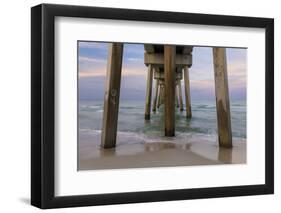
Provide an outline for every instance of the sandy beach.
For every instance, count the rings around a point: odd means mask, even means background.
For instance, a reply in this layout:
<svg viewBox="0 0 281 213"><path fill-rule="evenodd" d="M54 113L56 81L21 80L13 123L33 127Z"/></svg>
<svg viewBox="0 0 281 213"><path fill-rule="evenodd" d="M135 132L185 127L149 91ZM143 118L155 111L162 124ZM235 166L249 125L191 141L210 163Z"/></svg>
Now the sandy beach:
<svg viewBox="0 0 281 213"><path fill-rule="evenodd" d="M117 137L117 146L113 149L101 149L98 141L100 141L100 134L92 134L80 132L79 154L78 170L114 169L129 168L165 167L174 166L187 166L206 165L229 164L241 164L246 163L246 141L242 141L241 139L233 139L233 143L234 145L232 149L219 148L217 142L205 136L185 138L181 138L180 135L172 138L164 138L160 141L159 139L155 140L146 140L138 138L131 134L119 133Z"/></svg>

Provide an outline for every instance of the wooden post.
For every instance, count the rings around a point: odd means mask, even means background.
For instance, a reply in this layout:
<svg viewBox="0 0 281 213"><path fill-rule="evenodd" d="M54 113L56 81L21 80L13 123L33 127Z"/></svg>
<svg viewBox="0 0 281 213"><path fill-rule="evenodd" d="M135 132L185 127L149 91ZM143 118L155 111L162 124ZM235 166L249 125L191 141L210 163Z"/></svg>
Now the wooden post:
<svg viewBox="0 0 281 213"><path fill-rule="evenodd" d="M109 43L109 48L107 66L106 86L105 88L104 105L103 120L101 140L101 146L104 148L112 148L116 146L117 125L118 121L119 96L120 92L120 87L121 75L122 65L123 47L123 43Z"/></svg>
<svg viewBox="0 0 281 213"><path fill-rule="evenodd" d="M157 102L158 94L159 81L157 78L155 85L155 94L153 102L153 112L157 111L156 110L156 106Z"/></svg>
<svg viewBox="0 0 281 213"><path fill-rule="evenodd" d="M175 82L176 86L175 87L175 103L177 108L179 108L179 99L178 86L177 82Z"/></svg>
<svg viewBox="0 0 281 213"><path fill-rule="evenodd" d="M188 66L185 66L184 69L184 75L185 91L185 97L186 101L185 99L186 105L186 116L187 118L191 118L192 117L190 96L190 88L189 77L189 73Z"/></svg>
<svg viewBox="0 0 281 213"><path fill-rule="evenodd" d="M175 134L175 72L176 67L175 64L176 47L172 45L164 45L164 72L165 82L164 80L165 88L165 105L164 109L165 121L165 136L174 136Z"/></svg>
<svg viewBox="0 0 281 213"><path fill-rule="evenodd" d="M161 93L162 89L161 91L162 88L160 83L159 82L158 89L158 97L157 104L157 108L159 108L161 104Z"/></svg>
<svg viewBox="0 0 281 213"><path fill-rule="evenodd" d="M217 110L218 137L219 139L219 146L228 148L232 147L232 141L231 120L229 100L228 82L227 69L226 56L226 52L225 48L213 48L213 59L215 79L216 106Z"/></svg>
<svg viewBox="0 0 281 213"><path fill-rule="evenodd" d="M179 99L180 111L183 111L183 104L182 93L181 80L178 80L178 89L179 93L178 91L179 95Z"/></svg>
<svg viewBox="0 0 281 213"><path fill-rule="evenodd" d="M145 113L145 120L150 120L151 103L152 84L153 82L153 70L152 65L150 65L148 66L147 81L146 96Z"/></svg>
<svg viewBox="0 0 281 213"><path fill-rule="evenodd" d="M161 94L160 105L164 104L165 100L165 87L166 86L162 85L161 90Z"/></svg>
<svg viewBox="0 0 281 213"><path fill-rule="evenodd" d="M217 158L220 162L227 163L232 163L232 155L233 149L223 148L225 147L219 147L218 153L218 157Z"/></svg>

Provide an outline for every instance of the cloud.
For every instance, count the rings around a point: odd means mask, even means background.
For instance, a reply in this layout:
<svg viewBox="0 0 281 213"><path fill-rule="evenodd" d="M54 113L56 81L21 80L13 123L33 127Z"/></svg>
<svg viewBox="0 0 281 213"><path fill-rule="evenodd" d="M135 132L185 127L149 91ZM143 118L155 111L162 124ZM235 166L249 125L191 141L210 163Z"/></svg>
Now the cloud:
<svg viewBox="0 0 281 213"><path fill-rule="evenodd" d="M134 62L140 62L144 63L144 59L142 58L127 58L127 61Z"/></svg>
<svg viewBox="0 0 281 213"><path fill-rule="evenodd" d="M208 80L204 79L206 80L190 80L190 87L194 89L199 89L206 90L214 88L214 84L215 84L213 80Z"/></svg>
<svg viewBox="0 0 281 213"><path fill-rule="evenodd" d="M246 60L239 59L239 60L234 61L229 63L228 66L228 72L229 86L231 89L246 88L247 80L247 64Z"/></svg>
<svg viewBox="0 0 281 213"><path fill-rule="evenodd" d="M79 56L79 63L84 63L82 62L91 63L106 63L106 60L104 59L100 59L89 57L83 56Z"/></svg>
<svg viewBox="0 0 281 213"><path fill-rule="evenodd" d="M83 70L79 71L79 77L83 78L88 77L99 77L106 76L106 70L104 69L98 69L94 71L90 70Z"/></svg>
<svg viewBox="0 0 281 213"><path fill-rule="evenodd" d="M124 54L135 55L143 55L144 53L144 45L142 44L125 44L124 47Z"/></svg>
<svg viewBox="0 0 281 213"><path fill-rule="evenodd" d="M107 43L99 42L93 42L83 41L79 41L78 46L79 44L79 48L83 48L94 49L100 49L104 50L105 47L106 49L108 44Z"/></svg>
<svg viewBox="0 0 281 213"><path fill-rule="evenodd" d="M79 77L83 78L84 77L91 77L106 76L106 69L97 69L95 70L83 70L79 71ZM146 76L146 70L145 70L138 68L133 68L127 69L129 68L124 68L123 67L121 76Z"/></svg>
<svg viewBox="0 0 281 213"><path fill-rule="evenodd" d="M245 60L239 60L237 61L233 61L227 64L228 71L228 75L230 76L234 76L245 77L247 73L247 65Z"/></svg>
<svg viewBox="0 0 281 213"><path fill-rule="evenodd" d="M214 92L215 88L214 74L211 48L201 47L194 50L193 59L194 63L190 70L190 78L191 96L198 99L203 98L215 98ZM146 88L146 84L147 68L144 64L143 59L143 45L125 44L124 49L122 72L122 87L126 87L127 93L126 91L127 96L134 96L134 94L139 94L138 97L142 97ZM91 83L96 79L105 79L107 66L107 47L108 43L86 42L79 42L79 47L83 49L79 53L79 77L83 83L79 85L84 88L83 84L87 82L87 78L92 81L87 83L87 90L97 85ZM228 78L230 95L245 98L247 82L247 59L246 50L236 50L228 49L227 56ZM82 93L87 92L84 89Z"/></svg>
<svg viewBox="0 0 281 213"><path fill-rule="evenodd" d="M79 56L79 67L78 71L79 73L79 77L83 77L100 76L105 76L106 72L107 61L104 59L100 59L91 57L83 56Z"/></svg>

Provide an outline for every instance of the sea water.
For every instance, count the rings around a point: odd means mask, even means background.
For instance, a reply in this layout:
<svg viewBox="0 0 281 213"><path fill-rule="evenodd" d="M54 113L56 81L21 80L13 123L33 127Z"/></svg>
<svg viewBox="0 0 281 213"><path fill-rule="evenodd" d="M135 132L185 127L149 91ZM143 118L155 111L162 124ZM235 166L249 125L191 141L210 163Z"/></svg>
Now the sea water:
<svg viewBox="0 0 281 213"><path fill-rule="evenodd" d="M124 136L131 139L126 143L134 143L135 141L146 142L161 141L165 140L176 141L187 140L190 138L202 138L215 142L217 141L217 122L216 105L214 101L192 101L192 118L186 118L185 111L180 111L179 108L175 108L175 130L176 137L164 137L164 106L162 105L155 113L151 111L151 118L149 121L145 121L144 116L144 101L123 101L121 100L119 104L118 123L118 131L117 135L120 137ZM80 100L79 105L79 114L78 118L79 130L79 134L96 136L101 134L103 113L103 101L98 101ZM231 101L230 106L231 116L232 136L238 141L246 141L246 101ZM83 140L79 140L79 143L83 143ZM99 141L94 142L100 144L100 138Z"/></svg>

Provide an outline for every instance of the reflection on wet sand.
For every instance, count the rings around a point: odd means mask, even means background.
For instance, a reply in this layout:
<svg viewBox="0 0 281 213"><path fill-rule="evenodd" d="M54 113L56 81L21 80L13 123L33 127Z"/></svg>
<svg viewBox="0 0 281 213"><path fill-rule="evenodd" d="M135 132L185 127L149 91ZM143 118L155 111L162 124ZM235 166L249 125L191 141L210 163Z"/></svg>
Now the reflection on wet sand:
<svg viewBox="0 0 281 213"><path fill-rule="evenodd" d="M99 147L99 135L92 136L80 134L80 140L84 140L79 145L79 161L78 170L110 169L133 168L161 167L176 166L216 165L219 164L239 164L246 163L246 142L237 140L234 137L233 144L234 144L233 149L219 148L216 141L212 141L208 138L191 138L181 138L180 136L172 138L163 138L162 141L132 137L131 135L118 135L116 148L110 149L103 149Z"/></svg>
<svg viewBox="0 0 281 213"><path fill-rule="evenodd" d="M146 151L158 151L166 149L179 149L188 150L190 148L190 144L189 143L185 143L181 144L170 142L149 142L144 144L145 150Z"/></svg>
<svg viewBox="0 0 281 213"><path fill-rule="evenodd" d="M220 147L218 151L218 155L217 159L222 162L225 163L232 163L232 154L233 150L231 149L221 148Z"/></svg>

